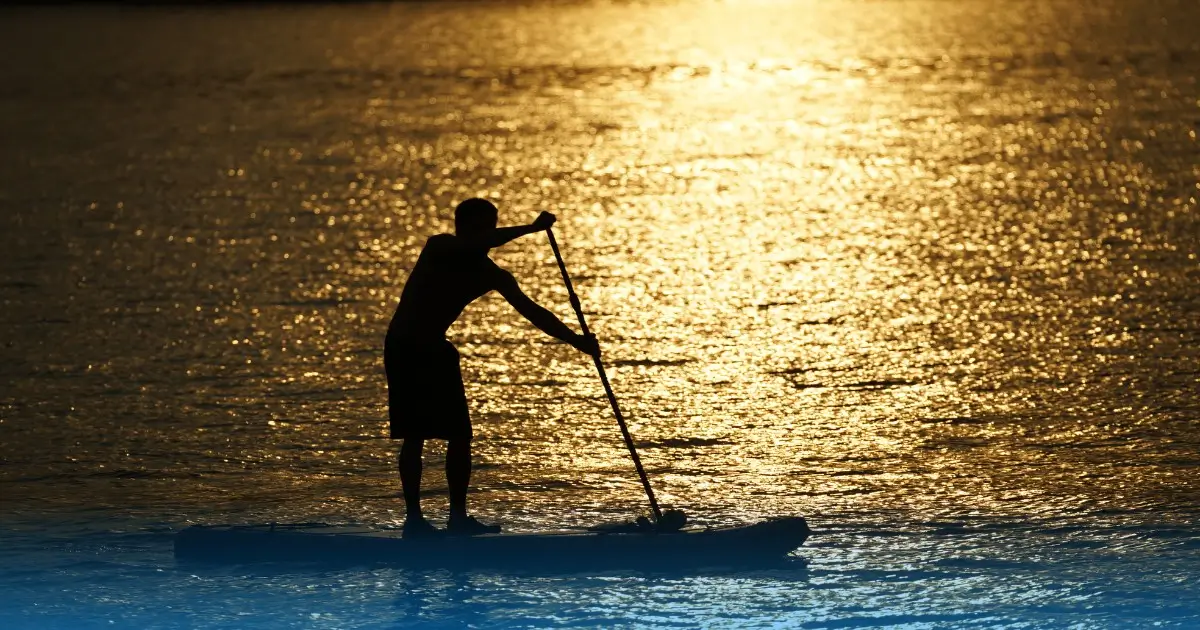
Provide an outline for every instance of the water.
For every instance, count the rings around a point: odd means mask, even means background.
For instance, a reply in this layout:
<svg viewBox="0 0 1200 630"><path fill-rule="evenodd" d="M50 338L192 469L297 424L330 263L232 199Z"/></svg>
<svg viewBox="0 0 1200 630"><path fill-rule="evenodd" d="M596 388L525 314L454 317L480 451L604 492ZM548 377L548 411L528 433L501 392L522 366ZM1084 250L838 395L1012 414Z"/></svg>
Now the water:
<svg viewBox="0 0 1200 630"><path fill-rule="evenodd" d="M423 3L148 9L79 7L9 11L0 22L0 325L1 626L6 627L1011 627L1195 627L1200 618L1191 583L1200 564L1198 489L1200 330L1197 134L1200 117L1200 13L1192 2L944 2L936 0L712 3L693 1L651 4ZM291 521L397 523L402 514L386 422L381 340L405 277L426 237L450 228L450 208L471 194L496 199L506 224L556 211L558 237L660 499L713 526L793 513L808 517L815 533L787 570L724 573L563 575L181 567L171 558L171 534L192 523ZM449 333L462 352L477 438L474 511L517 532L581 526L638 514L645 501L589 362L537 333L497 297L473 305ZM547 242L531 235L495 253L534 299L573 321ZM439 449L427 456L428 512L445 516Z"/></svg>

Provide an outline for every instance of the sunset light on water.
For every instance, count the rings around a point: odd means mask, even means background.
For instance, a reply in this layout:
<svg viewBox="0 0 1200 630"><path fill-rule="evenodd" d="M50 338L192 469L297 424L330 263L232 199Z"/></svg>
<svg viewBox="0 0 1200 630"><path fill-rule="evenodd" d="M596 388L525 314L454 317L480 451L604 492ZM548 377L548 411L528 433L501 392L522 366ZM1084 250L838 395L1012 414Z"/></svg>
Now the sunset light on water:
<svg viewBox="0 0 1200 630"><path fill-rule="evenodd" d="M1186 585L1197 570L1200 226L1197 222L1200 10L1185 1L1028 2L946 1L695 2L662 3L382 3L20 8L0 19L0 318L5 330L0 364L1 626L6 627L994 627L1023 628L1194 627L1200 612ZM748 572L537 574L425 571L384 566L303 570L187 566L171 557L172 536L192 524L309 522L398 526L404 517L383 370L383 339L405 282L429 236L452 231L454 205L471 196L495 202L501 225L527 224L543 209L557 214L556 237L659 502L686 511L693 525L718 527L802 515L814 531L785 566ZM646 499L590 359L537 331L494 292L468 307L447 336L458 349L475 432L471 511L511 533L577 529L646 513ZM544 234L531 234L491 252L529 296L575 327L563 280ZM426 447L426 513L445 521L444 448Z"/></svg>

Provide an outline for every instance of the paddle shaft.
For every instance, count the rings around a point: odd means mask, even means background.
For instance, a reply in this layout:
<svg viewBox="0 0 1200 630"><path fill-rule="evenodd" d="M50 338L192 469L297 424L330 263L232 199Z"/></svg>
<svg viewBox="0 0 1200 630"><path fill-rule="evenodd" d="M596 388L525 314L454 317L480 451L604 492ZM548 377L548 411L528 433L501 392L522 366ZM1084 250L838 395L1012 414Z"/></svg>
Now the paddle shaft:
<svg viewBox="0 0 1200 630"><path fill-rule="evenodd" d="M633 440L620 410L614 393L608 379L601 359L598 355L593 357L594 363L624 439L650 503L656 524L661 521L662 514L647 476L636 450ZM575 312L584 335L589 335L589 330L581 306L579 299L575 292L557 243L552 229L548 228L546 231L569 295L570 302Z"/></svg>

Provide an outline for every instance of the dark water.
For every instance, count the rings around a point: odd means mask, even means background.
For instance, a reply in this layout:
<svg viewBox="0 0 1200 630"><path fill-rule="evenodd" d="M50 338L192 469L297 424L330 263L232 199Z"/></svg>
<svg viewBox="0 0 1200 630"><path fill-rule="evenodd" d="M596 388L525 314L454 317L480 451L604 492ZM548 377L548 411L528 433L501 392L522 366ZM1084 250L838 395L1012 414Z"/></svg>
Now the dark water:
<svg viewBox="0 0 1200 630"><path fill-rule="evenodd" d="M1200 369L1199 152L1200 9L1192 2L827 1L823 2L316 5L205 9L64 8L0 13L0 539L0 627L1147 627L1196 627L1200 618L1191 583L1200 567ZM508 224L556 211L560 241L660 497L704 524L744 523L779 514L806 515L816 532L789 570L697 575L581 575L417 574L394 569L279 571L177 567L169 551L173 532L192 523L287 521L396 523L402 513L385 415L381 338L423 239L450 228L450 208L472 194L496 199ZM477 433L474 511L517 532L578 527L638 513L645 502L590 364L539 334L496 297L472 306L450 333L462 352ZM495 253L531 296L571 321L548 244L531 235ZM428 456L429 512L445 515L439 450Z"/></svg>

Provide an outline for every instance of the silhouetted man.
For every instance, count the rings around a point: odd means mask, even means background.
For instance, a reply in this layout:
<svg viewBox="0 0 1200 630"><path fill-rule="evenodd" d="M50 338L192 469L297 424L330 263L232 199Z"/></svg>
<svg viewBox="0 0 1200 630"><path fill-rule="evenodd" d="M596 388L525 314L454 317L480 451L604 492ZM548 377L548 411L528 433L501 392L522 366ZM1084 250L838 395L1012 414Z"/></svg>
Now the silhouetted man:
<svg viewBox="0 0 1200 630"><path fill-rule="evenodd" d="M423 446L426 439L447 439L446 472L450 495L450 512L446 533L468 535L499 532L500 526L483 524L467 513L467 492L471 471L471 442L473 433L456 350L444 335L468 303L496 289L517 311L542 331L592 356L600 353L595 337L576 334L554 315L525 296L512 275L499 267L488 257L488 251L521 236L544 231L553 225L556 216L543 211L531 225L497 228L497 209L491 202L476 198L462 202L455 208L455 235L439 234L428 239L406 283L385 340L385 366L388 383L391 438L404 440L399 457L399 469L406 506L406 519L402 533L407 537L438 532L423 516L419 501Z"/></svg>

